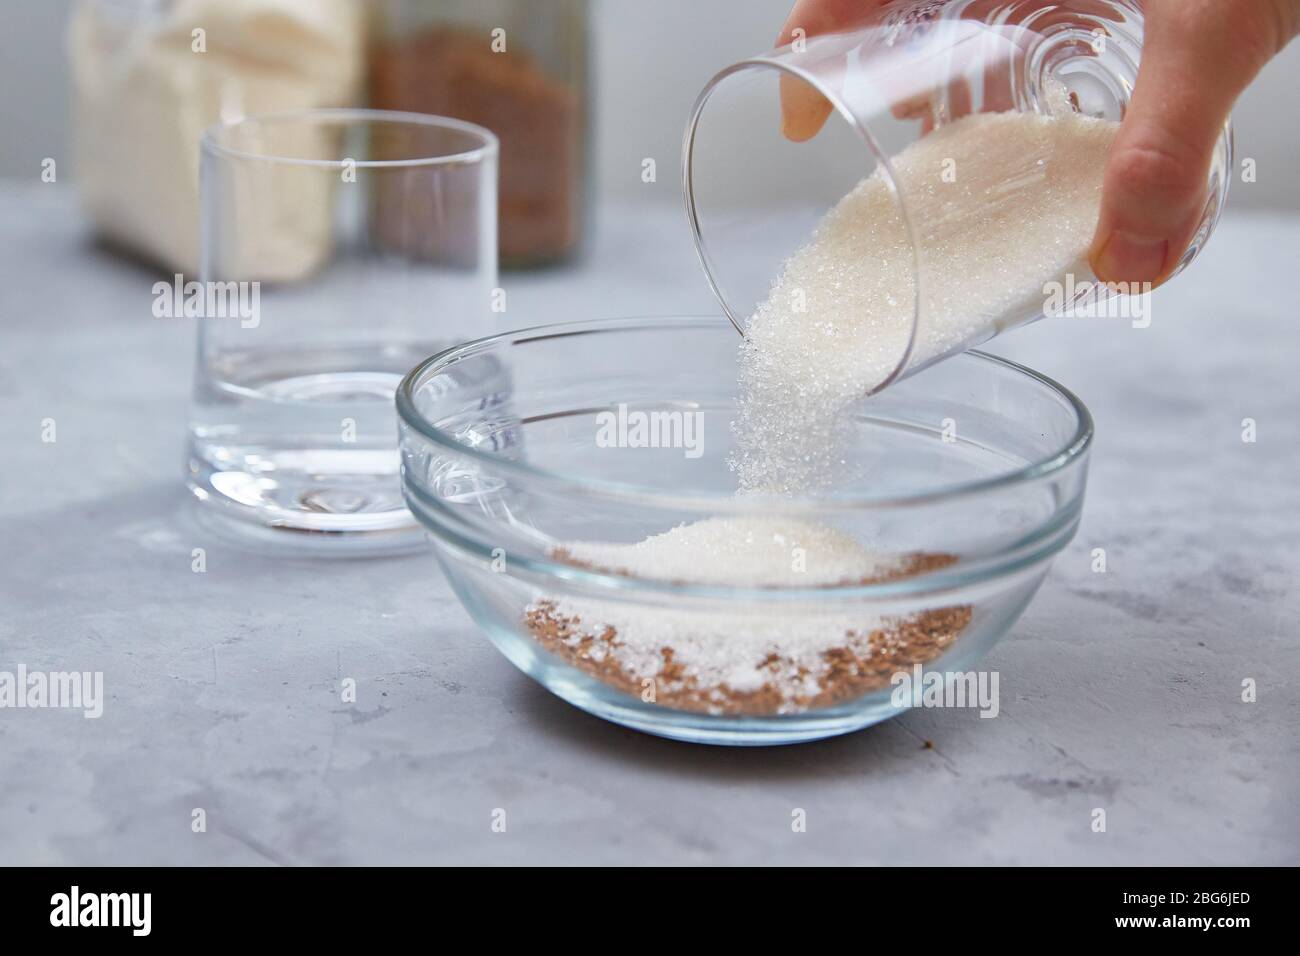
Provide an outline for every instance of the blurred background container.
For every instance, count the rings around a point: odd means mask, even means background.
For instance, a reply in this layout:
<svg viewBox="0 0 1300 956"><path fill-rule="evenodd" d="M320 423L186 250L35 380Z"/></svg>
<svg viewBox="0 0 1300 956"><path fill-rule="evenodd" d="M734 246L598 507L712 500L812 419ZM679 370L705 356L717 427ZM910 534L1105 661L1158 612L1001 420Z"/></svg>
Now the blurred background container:
<svg viewBox="0 0 1300 956"><path fill-rule="evenodd" d="M198 274L198 142L205 128L219 120L232 121L247 115L348 104L357 97L363 62L363 16L357 0L80 0L73 8L67 34L67 56L72 88L73 142L80 195L102 236L157 263L187 274Z"/></svg>
<svg viewBox="0 0 1300 956"><path fill-rule="evenodd" d="M454 117L498 131L502 146L499 248L506 265L529 266L562 260L580 247L587 182L587 2L580 0L367 0L78 0L71 12L66 43L72 92L73 143L83 200L101 235L155 262L185 272L197 272L197 142L203 130L215 121L311 107L361 105Z"/></svg>
<svg viewBox="0 0 1300 956"><path fill-rule="evenodd" d="M495 131L500 139L499 246L501 264L507 267L539 265L563 259L576 250L581 239L586 185L586 135L588 108L588 3L584 0L385 0L376 4L369 55L369 101L372 108L421 112L467 120Z"/></svg>
<svg viewBox="0 0 1300 956"><path fill-rule="evenodd" d="M115 190L82 183L96 217L156 259L187 261L194 239L186 217L194 215L198 128L238 109L319 105L364 98L366 81L386 74L392 100L436 93L407 87L401 62L366 61L365 29L391 53L413 50L435 31L480 30L495 17L507 31L507 51L523 55L555 84L572 88L578 111L589 102L590 166L583 169L583 149L569 165L586 187L575 187L562 206L571 213L553 228L561 239L572 236L585 192L590 189L596 218L609 203L640 200L680 203L678 165L683 127L696 94L719 67L771 44L792 0L686 0L498 1L436 0L12 0L0 5L0 35L5 36L5 55L0 60L0 176L39 183L44 158L57 158L60 183L96 175L73 155L73 115L86 142L100 142L98 162L121 169ZM1300 85L1300 56L1285 55L1273 61L1243 97L1235 114L1238 160L1258 159L1257 181L1234 188L1228 209L1300 209L1300 180L1290 174L1289 158L1300 153L1300 124L1276 122L1290 113L1294 89ZM133 104L120 102L132 55L119 47L77 46L73 12L87 3L154 53L137 63L138 77L170 75L172 84ZM204 63L192 62L190 30L175 36L145 25L176 4L203 11L208 50ZM453 109L455 81L443 75L436 102ZM218 85L217 76L237 77L245 61L259 80ZM498 120L493 127L508 154L513 133ZM591 53L587 68L578 52L565 61L559 51L566 46ZM186 67L178 71L165 49L184 52ZM354 17L367 21L350 36L342 26ZM104 78L86 90L73 76ZM162 147L141 149L142 130ZM192 166L173 159L189 149ZM586 48L574 39L585 31Z"/></svg>

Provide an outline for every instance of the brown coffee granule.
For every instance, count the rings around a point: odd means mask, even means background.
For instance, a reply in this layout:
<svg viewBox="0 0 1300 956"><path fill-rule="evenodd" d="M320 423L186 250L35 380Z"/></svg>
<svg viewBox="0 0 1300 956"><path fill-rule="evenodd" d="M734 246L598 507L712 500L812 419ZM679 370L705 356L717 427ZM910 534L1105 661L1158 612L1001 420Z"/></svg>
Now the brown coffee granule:
<svg viewBox="0 0 1300 956"><path fill-rule="evenodd" d="M653 678L654 703L674 709L720 715L770 715L805 711L844 703L889 686L893 674L934 660L950 648L971 620L972 607L965 605L926 611L906 618L891 619L868 630L846 632L844 644L823 652L821 673L811 675L808 668L772 652L754 666L772 676L757 690L737 691L725 684L703 686L674 655L671 645L660 648L662 663ZM598 634L586 633L580 618L562 613L554 600L541 600L527 609L523 618L532 637L551 654L616 689L641 699L647 675L630 673L618 659L619 633L608 625ZM898 567L859 583L869 584L901 579L949 565L957 559L953 555L919 554L907 557ZM791 688L807 687L809 676L814 679L815 692L802 692Z"/></svg>

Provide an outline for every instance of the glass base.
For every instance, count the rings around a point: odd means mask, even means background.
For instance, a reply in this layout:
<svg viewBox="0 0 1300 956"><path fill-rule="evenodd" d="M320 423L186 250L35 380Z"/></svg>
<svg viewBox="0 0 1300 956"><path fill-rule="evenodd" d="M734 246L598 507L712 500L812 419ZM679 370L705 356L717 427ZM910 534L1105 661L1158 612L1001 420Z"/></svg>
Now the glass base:
<svg viewBox="0 0 1300 956"><path fill-rule="evenodd" d="M199 503L201 519L214 530L255 546L347 555L404 553L422 549L424 532L404 505L396 473L391 465L392 453L373 453L375 469L365 468L366 453L350 453L343 459L331 452L285 451L276 456L274 469L263 467L258 471L217 467L191 446L186 481Z"/></svg>
<svg viewBox="0 0 1300 956"><path fill-rule="evenodd" d="M821 712L765 718L761 717L742 717L726 719L661 708L656 710L632 708L603 694L594 696L585 688L554 680L545 686L558 697L596 717L651 735L690 743L746 747L786 745L816 741L859 731L903 713L908 708L893 705L888 693L873 695L873 700L857 702L850 712Z"/></svg>

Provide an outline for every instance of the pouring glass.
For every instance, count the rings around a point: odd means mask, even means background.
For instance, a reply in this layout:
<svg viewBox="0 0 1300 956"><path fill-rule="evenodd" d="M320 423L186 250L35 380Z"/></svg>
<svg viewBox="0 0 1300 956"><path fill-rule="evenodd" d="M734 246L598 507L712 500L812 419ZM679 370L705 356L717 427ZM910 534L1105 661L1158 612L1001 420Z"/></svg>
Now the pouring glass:
<svg viewBox="0 0 1300 956"><path fill-rule="evenodd" d="M796 27L791 44L733 64L716 75L699 95L686 131L683 152L684 195L697 251L709 281L731 322L743 336L746 322L767 295L784 262L807 241L816 223L866 176L882 176L894 201L881 229L906 236L912 255L910 290L899 290L900 309L910 310L910 327L890 373L873 387L874 392L955 352L974 347L996 334L1044 316L1038 304L996 318L957 343L919 349L929 320L922 291L943 262L912 216L909 195L896 176L890 158L932 130L973 113L1015 111L1048 115L1066 109L1115 121L1123 119L1136 79L1143 45L1143 15L1134 0L896 0L872 10L847 33L809 37ZM1232 129L1226 123L1208 170L1203 212L1175 274L1197 255L1214 228L1226 197L1232 164ZM830 116L821 131L800 143L783 134L778 102L791 97ZM1030 174L1002 184L997 200L1014 202L1016 192L1042 187L1042 178ZM1084 277L1065 294L1102 298L1116 291Z"/></svg>

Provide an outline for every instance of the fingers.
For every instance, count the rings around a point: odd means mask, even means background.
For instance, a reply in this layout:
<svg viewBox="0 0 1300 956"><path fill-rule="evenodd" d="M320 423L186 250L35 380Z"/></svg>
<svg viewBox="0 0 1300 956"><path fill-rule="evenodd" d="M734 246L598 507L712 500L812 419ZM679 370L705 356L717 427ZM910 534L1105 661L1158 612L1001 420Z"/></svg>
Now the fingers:
<svg viewBox="0 0 1300 956"><path fill-rule="evenodd" d="M783 73L780 79L780 93L783 137L794 142L803 142L810 139L820 131L833 109L831 102L827 99L810 84L798 77Z"/></svg>
<svg viewBox="0 0 1300 956"><path fill-rule="evenodd" d="M797 0L777 39L778 47L790 43L798 37L804 38L847 30L864 23L884 0ZM792 75L782 74L780 81L780 93L782 116L782 133L789 140L800 142L810 139L821 129L833 108L831 103L808 83Z"/></svg>
<svg viewBox="0 0 1300 956"><path fill-rule="evenodd" d="M1090 255L1094 272L1102 281L1159 283L1174 269L1195 230L1204 207L1207 172L1218 137L1238 95L1286 41L1276 9L1294 0L1148 0L1144 48L1134 95L1109 156L1103 184L1102 208Z"/></svg>
<svg viewBox="0 0 1300 956"><path fill-rule="evenodd" d="M797 0L777 39L777 47L792 42L795 29L802 29L805 37L837 32L859 25L869 19L875 8L883 4L886 0Z"/></svg>

